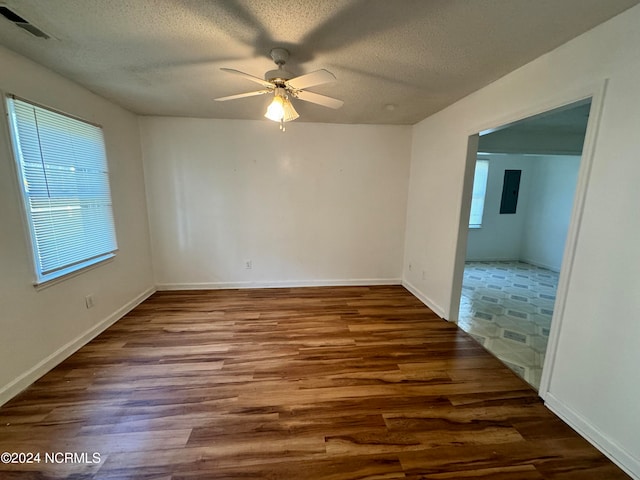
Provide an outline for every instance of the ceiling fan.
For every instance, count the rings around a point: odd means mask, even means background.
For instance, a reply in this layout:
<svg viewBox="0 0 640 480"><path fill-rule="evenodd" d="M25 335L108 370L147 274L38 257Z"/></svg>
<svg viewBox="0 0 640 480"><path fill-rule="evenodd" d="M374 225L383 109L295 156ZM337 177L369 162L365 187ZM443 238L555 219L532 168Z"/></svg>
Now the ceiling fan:
<svg viewBox="0 0 640 480"><path fill-rule="evenodd" d="M255 91L217 98L214 101L225 101L266 94L273 93L274 97L265 114L266 118L280 123L280 128L284 131L284 122L295 120L299 116L291 102L291 97L330 108L337 109L343 105L344 101L323 95L307 91L307 88L334 81L336 77L330 72L324 69L317 70L297 77L283 68L289 57L289 51L283 48L273 48L269 54L278 68L265 73L264 79L234 69L222 68L223 71L240 76L261 85L263 89Z"/></svg>

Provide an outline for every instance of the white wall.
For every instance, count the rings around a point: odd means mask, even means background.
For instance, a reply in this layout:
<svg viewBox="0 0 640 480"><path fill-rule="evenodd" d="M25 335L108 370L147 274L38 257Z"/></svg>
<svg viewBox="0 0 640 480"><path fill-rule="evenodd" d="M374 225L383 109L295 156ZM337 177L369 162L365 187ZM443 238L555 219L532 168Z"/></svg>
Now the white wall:
<svg viewBox="0 0 640 480"><path fill-rule="evenodd" d="M640 123L640 28L640 5L630 10L534 61L414 126L405 251L404 282L448 317L451 306L468 138L472 134L535 113L537 109L577 100L581 93L598 90L596 86L609 79L596 141L592 166L560 331L556 334L557 350L551 369L548 391L542 392L551 407L640 479L640 389L639 366L640 310L640 264L637 246L640 242L640 189L636 186L640 175L638 127ZM419 273L424 269L428 273L423 281Z"/></svg>
<svg viewBox="0 0 640 480"><path fill-rule="evenodd" d="M155 273L158 288L207 288L286 285L400 283L410 154L410 127L341 125L290 123L285 133L278 132L278 124L265 121L240 121L147 117L141 119L141 127ZM252 270L245 269L245 260L252 260Z"/></svg>
<svg viewBox="0 0 640 480"><path fill-rule="evenodd" d="M489 168L482 224L481 228L469 229L466 259L475 261L520 260L524 228L528 210L531 172L534 167L530 157L519 155L484 155L477 158L489 160ZM508 169L522 170L516 214L499 214L503 188L504 172Z"/></svg>
<svg viewBox="0 0 640 480"><path fill-rule="evenodd" d="M469 229L466 259L473 261L515 260L526 262L556 271L560 271L568 229L572 211L580 161L580 156L553 155L538 156L537 155L484 155L478 158L488 159L490 163L482 227L478 229ZM504 174L505 169L518 169L522 172L517 209L515 214L499 214Z"/></svg>
<svg viewBox="0 0 640 480"><path fill-rule="evenodd" d="M113 261L40 290L34 289L29 248L5 112L7 107L1 107L0 125L0 310L0 404L9 399L118 318L153 289L143 177L137 118L71 82L5 49L0 46L0 88L4 106L4 94L10 93L102 125L104 130L111 182L117 238L120 250ZM85 307L85 296L89 294L94 294L95 306L90 310Z"/></svg>
<svg viewBox="0 0 640 480"><path fill-rule="evenodd" d="M526 210L521 245L520 260L556 271L560 271L574 200L580 162L580 156L543 156L533 158L529 182L529 197Z"/></svg>

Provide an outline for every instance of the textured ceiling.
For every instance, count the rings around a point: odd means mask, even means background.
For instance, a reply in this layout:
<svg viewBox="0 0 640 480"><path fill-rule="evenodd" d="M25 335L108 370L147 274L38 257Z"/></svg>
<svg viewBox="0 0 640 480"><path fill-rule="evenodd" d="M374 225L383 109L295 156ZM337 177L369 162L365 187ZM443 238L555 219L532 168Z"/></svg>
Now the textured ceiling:
<svg viewBox="0 0 640 480"><path fill-rule="evenodd" d="M496 129L488 135L511 133L515 133L521 135L528 133L549 132L553 132L557 134L585 134L589 117L591 106L591 100L583 100L578 102L539 114Z"/></svg>
<svg viewBox="0 0 640 480"><path fill-rule="evenodd" d="M591 105L591 100L584 100L536 115L490 131L484 132L479 141L478 151L486 153L508 153L539 155L580 155L582 150L587 128Z"/></svg>
<svg viewBox="0 0 640 480"><path fill-rule="evenodd" d="M220 67L234 68L260 77L274 66L268 54L272 47L286 47L292 54L286 68L298 75L325 67L336 75L337 82L316 87L309 90L343 99L346 105L336 111L300 101L295 103L303 121L336 123L413 124L561 44L634 5L640 0L161 0L0 0L4 4L53 37L48 40L38 39L0 17L0 44L48 67L137 114L237 119L261 119L268 100L264 95L227 102L213 102L216 97L256 90L256 84L221 71Z"/></svg>

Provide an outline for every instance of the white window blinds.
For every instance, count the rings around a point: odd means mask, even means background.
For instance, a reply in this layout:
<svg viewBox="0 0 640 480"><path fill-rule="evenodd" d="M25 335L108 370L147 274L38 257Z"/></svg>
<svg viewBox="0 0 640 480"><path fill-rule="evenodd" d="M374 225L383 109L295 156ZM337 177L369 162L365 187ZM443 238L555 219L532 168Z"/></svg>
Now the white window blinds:
<svg viewBox="0 0 640 480"><path fill-rule="evenodd" d="M471 209L469 223L469 227L474 228L480 228L482 224L482 220L485 200L488 175L489 164L488 160L477 160L475 171L472 198Z"/></svg>
<svg viewBox="0 0 640 480"><path fill-rule="evenodd" d="M15 98L8 98L8 105L15 155L18 167L27 219L29 224L37 279L37 283L45 282L112 257L117 249L106 158L102 130L97 126L63 115Z"/></svg>

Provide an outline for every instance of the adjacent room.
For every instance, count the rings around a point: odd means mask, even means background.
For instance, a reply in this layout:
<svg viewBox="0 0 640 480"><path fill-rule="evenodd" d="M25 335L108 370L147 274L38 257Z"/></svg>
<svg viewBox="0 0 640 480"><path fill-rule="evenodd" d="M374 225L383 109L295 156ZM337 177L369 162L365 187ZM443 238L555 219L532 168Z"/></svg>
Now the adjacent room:
<svg viewBox="0 0 640 480"><path fill-rule="evenodd" d="M591 103L587 101L563 107L488 133L480 137L474 179L463 283L458 325L535 388L539 388L547 347L568 231L572 215L582 152Z"/></svg>
<svg viewBox="0 0 640 480"><path fill-rule="evenodd" d="M640 479L640 384L637 380L640 297L638 163L640 113L639 0L486 1L254 0L3 0L0 4L0 430L0 477L15 479L193 479L197 478L316 479L395 478Z"/></svg>

